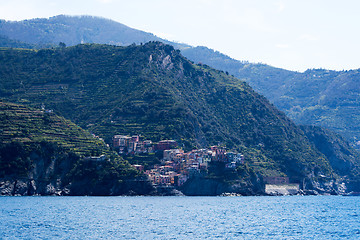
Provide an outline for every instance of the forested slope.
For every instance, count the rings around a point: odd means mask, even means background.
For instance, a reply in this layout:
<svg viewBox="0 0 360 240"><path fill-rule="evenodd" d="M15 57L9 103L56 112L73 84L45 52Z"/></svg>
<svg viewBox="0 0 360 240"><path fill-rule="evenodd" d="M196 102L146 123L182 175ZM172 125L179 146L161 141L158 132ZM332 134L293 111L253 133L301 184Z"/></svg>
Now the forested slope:
<svg viewBox="0 0 360 240"><path fill-rule="evenodd" d="M8 101L20 103L39 108L44 105L46 109L50 109L104 138L109 144L114 134L139 134L154 141L171 138L176 140L184 148L188 150L197 147L206 147L219 144L244 153L248 163L259 176L288 176L297 183L309 178L314 179L319 175L325 175L332 179L339 179L337 175L326 157L311 144L301 129L294 124L263 97L252 90L250 86L221 71L214 70L205 65L194 65L171 46L156 42L152 42L141 46L118 47L106 45L80 45L66 48L35 50L25 50L3 49L0 53L0 75L1 79L0 96Z"/></svg>
<svg viewBox="0 0 360 240"><path fill-rule="evenodd" d="M101 43L117 45L125 45L145 43L149 41L161 41L172 45L181 50L182 54L194 62L205 64L233 75L238 79L248 82L253 89L266 97L288 116L297 123L323 126L343 135L351 142L352 146L359 147L360 131L357 123L359 119L358 83L359 75L358 70L348 71L331 71L320 69L314 69L301 73L277 68L264 64L250 63L246 61L239 61L206 47L192 47L188 45L171 42L159 38L150 33L137 30L111 20L89 16L68 16L60 15L46 19L35 19L20 21L0 21L0 47L37 48L53 46L58 46L60 42L64 43L69 46L81 43Z"/></svg>

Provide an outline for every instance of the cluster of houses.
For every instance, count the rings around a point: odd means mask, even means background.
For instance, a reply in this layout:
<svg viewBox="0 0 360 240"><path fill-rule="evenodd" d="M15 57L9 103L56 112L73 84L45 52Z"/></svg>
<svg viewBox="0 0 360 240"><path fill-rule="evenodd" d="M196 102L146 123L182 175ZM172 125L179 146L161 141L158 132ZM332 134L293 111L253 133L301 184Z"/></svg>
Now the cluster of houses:
<svg viewBox="0 0 360 240"><path fill-rule="evenodd" d="M163 157L160 165L155 165L153 169L144 170L143 165L132 165L137 169L144 172L154 184L161 185L181 186L191 177L206 171L211 161L224 162L225 168L234 169L240 164L244 164L244 157L242 154L228 151L223 147L217 146L213 146L209 149L196 149L189 152L184 152L184 150L177 148L177 143L173 140L164 140L157 143L152 143L150 140L140 141L139 136L133 136L115 135L113 139L113 146L118 150L120 154L128 154L151 153L158 151L163 151Z"/></svg>
<svg viewBox="0 0 360 240"><path fill-rule="evenodd" d="M177 146L177 142L173 140L164 140L157 143L154 143L150 140L146 140L140 141L140 137L137 135L130 137L131 136L119 135L115 135L113 138L113 147L121 154L134 154L149 153L153 153L157 151L162 151L167 149L176 148Z"/></svg>
<svg viewBox="0 0 360 240"><path fill-rule="evenodd" d="M203 171L205 174L210 162L215 161L225 162L225 168L233 169L244 161L244 158L242 154L232 152L228 152L222 147L214 146L209 149L196 149L189 152L185 152L181 149L168 149L164 150L161 165L156 165L153 169L145 171L145 173L153 183L160 185L166 185L181 186L186 182L188 178L201 174Z"/></svg>

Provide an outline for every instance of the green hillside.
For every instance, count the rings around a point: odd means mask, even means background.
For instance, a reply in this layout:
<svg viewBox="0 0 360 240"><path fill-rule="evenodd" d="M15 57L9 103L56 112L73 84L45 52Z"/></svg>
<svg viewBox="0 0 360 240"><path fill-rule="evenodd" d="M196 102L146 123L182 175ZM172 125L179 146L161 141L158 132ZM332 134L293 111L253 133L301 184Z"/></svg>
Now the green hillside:
<svg viewBox="0 0 360 240"><path fill-rule="evenodd" d="M143 182L142 177L128 163L111 152L104 142L98 139L71 122L48 111L32 109L24 106L0 101L0 195L32 195L36 194L45 195L115 195L124 194L131 190L143 195L151 190L149 183ZM95 160L102 156L101 160ZM127 184L129 180L133 184ZM139 186L133 183L137 181Z"/></svg>
<svg viewBox="0 0 360 240"><path fill-rule="evenodd" d="M335 171L340 175L348 175L352 177L359 175L359 171L358 160L360 158L360 154L350 146L348 142L342 137L338 134L324 128L319 127L315 126L301 126L302 129L310 141L310 142L314 144L318 150L322 152L327 158Z"/></svg>
<svg viewBox="0 0 360 240"><path fill-rule="evenodd" d="M277 101L279 106L283 106L288 115L297 121L306 124L312 124L326 127L340 133L352 142L355 147L359 148L360 130L358 123L360 118L359 114L360 102L359 94L360 92L359 81L360 75L359 70L344 71L340 72L321 70L308 70L302 74L300 78L292 80L294 87L288 87L287 90L280 93L276 97L281 97ZM288 106L283 99L292 95L290 103L293 106Z"/></svg>
<svg viewBox="0 0 360 240"><path fill-rule="evenodd" d="M347 180L347 185L348 191L353 191L357 192L360 186L360 167L359 162L360 156L359 152L350 146L349 142L342 137L342 136L322 127L314 126L300 126L311 143L328 159L329 163L334 170L336 174L342 176L346 176Z"/></svg>
<svg viewBox="0 0 360 240"><path fill-rule="evenodd" d="M213 50L203 47L196 47L182 50L184 55L195 62L200 62L221 70L226 71L241 80L247 82L258 92L262 94L294 121L299 124L315 125L328 128L344 136L347 140L351 142L353 147L360 149L360 130L358 125L360 104L359 97L360 91L358 81L360 76L359 70L343 71L332 71L321 69L313 69L300 73L272 67L264 64L255 64L238 61Z"/></svg>
<svg viewBox="0 0 360 240"><path fill-rule="evenodd" d="M244 61L239 61L206 47L193 47L183 44L166 41L148 33L130 28L122 24L106 19L88 16L79 16L75 17L60 15L46 19L36 19L20 21L0 21L0 34L6 38L0 38L0 47L26 47L26 43L31 48L38 48L47 44L55 46L62 42L69 46L81 43L101 43L117 45L129 45L133 43L139 44L151 41L161 41L172 45L176 48L181 49L182 54L194 62L205 64L233 75L238 79L248 82L253 89L266 97L288 116L297 123L322 126L333 130L345 136L355 147L359 148L360 130L357 123L359 118L359 103L358 99L359 91L357 82L358 76L358 70L348 71L309 70L303 73L295 72L272 67L264 64L255 64Z"/></svg>
<svg viewBox="0 0 360 240"><path fill-rule="evenodd" d="M88 129L102 137L110 144L113 134L139 134L154 141L165 139L175 139L186 149L209 146L219 144L244 153L249 165L261 176L289 176L292 180L298 182L308 177L310 172L335 178L334 171L324 155L317 151L309 142L302 131L263 97L253 91L245 82L241 82L223 72L212 69L204 65L194 65L171 46L156 42L152 42L141 46L118 47L106 45L81 45L60 49L26 50L8 50L4 49L0 51L0 96L8 101L22 103L39 109L42 105Z"/></svg>
<svg viewBox="0 0 360 240"><path fill-rule="evenodd" d="M102 141L95 138L90 134L68 120L58 116L48 110L35 110L19 105L1 102L0 103L0 127L1 131L0 135L1 143L4 144L15 142L30 143L35 142L39 143L43 141L48 142L52 142L61 147L69 150L80 156L98 156L102 154L109 154L110 152Z"/></svg>

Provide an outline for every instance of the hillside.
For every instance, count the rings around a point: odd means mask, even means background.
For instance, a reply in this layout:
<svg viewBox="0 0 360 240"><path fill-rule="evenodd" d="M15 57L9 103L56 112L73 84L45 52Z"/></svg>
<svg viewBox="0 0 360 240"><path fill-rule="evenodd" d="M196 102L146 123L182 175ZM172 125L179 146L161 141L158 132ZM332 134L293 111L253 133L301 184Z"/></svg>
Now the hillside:
<svg viewBox="0 0 360 240"><path fill-rule="evenodd" d="M71 122L48 111L32 109L24 106L0 101L0 195L116 195L125 194L130 191L135 191L140 194L149 193L152 189L148 183L143 181L141 176L126 162L111 152L104 142L98 139ZM100 161L90 160L91 157Z"/></svg>
<svg viewBox="0 0 360 240"><path fill-rule="evenodd" d="M220 53L204 47L198 47L183 50L184 55L196 62L200 62L232 74L239 79L247 82L258 92L262 94L294 121L299 124L314 125L325 127L339 133L351 142L352 146L359 149L360 145L360 130L357 123L360 117L359 113L360 105L359 97L360 91L358 83L360 76L359 70L343 71L332 71L321 69L314 69L308 70L303 73L289 71L272 67L264 64L253 64L232 59Z"/></svg>
<svg viewBox="0 0 360 240"><path fill-rule="evenodd" d="M294 121L299 124L314 125L325 127L339 133L351 142L352 146L358 149L360 148L360 130L358 125L360 105L359 97L360 91L358 83L360 76L359 70L343 71L332 71L321 69L314 69L308 70L303 73L289 71L282 69L276 68L263 64L255 64L234 60L220 53L204 47L198 47L182 50L184 55L195 62L200 62L221 70L225 71L241 80L248 82L251 87L256 91L262 94Z"/></svg>
<svg viewBox="0 0 360 240"><path fill-rule="evenodd" d="M359 115L360 101L359 96L360 90L358 82L360 75L359 70L355 70L339 72L323 70L309 70L303 73L299 78L291 80L293 84L289 86L291 84L282 85L280 89L287 89L280 92L275 97L280 99L275 102L284 109L289 116L299 122L306 124L312 124L326 127L340 133L348 139L359 148L360 129L357 123L359 119ZM286 103L285 98L292 99Z"/></svg>
<svg viewBox="0 0 360 240"><path fill-rule="evenodd" d="M81 43L101 43L117 45L129 45L133 43L138 44L150 41L161 41L172 45L176 48L181 50L182 54L194 62L205 64L233 75L238 79L248 82L253 89L266 97L288 116L298 124L306 124L322 126L341 134L352 143L352 146L359 148L360 130L357 124L359 117L359 102L357 97L360 93L356 82L359 77L358 70L340 72L323 70L309 70L303 73L295 72L272 67L264 64L255 64L236 60L206 47L193 47L183 44L166 41L151 34L130 28L122 24L106 19L88 16L73 17L61 15L46 19L35 19L16 22L0 20L0 34L8 38L0 41L0 47L15 47L38 48L47 44L55 46L62 42L69 46ZM23 44L32 44L29 46Z"/></svg>
<svg viewBox="0 0 360 240"><path fill-rule="evenodd" d="M313 126L301 126L301 128L304 132L311 143L315 145L317 149L325 155L335 170L340 175L348 175L355 176L359 175L358 160L360 158L360 154L350 146L348 142L344 138L337 134L327 129L321 127Z"/></svg>
<svg viewBox="0 0 360 240"><path fill-rule="evenodd" d="M0 47L9 48L24 48L31 49L35 48L35 45L33 44L24 43L18 40L13 40L6 36L0 35Z"/></svg>
<svg viewBox="0 0 360 240"><path fill-rule="evenodd" d="M118 134L132 135L137 134L154 141L165 139L174 139L186 149L209 146L219 144L244 153L249 164L258 176L289 176L293 182L302 182L303 178L314 182L318 175L323 175L340 180L326 157L314 148L302 131L263 97L253 91L246 82L241 82L223 72L212 69L204 65L194 65L171 46L156 42L152 42L141 46L118 47L106 45L81 45L59 49L27 50L1 49L0 54L0 96L8 101L20 103L39 108L43 104L50 109L101 136L110 144L113 135Z"/></svg>
<svg viewBox="0 0 360 240"><path fill-rule="evenodd" d="M135 44L145 43L151 41L162 41L169 44L170 42L159 38L150 33L134 29L120 23L104 18L89 16L75 16L58 15L48 19L40 18L22 21L12 21L0 20L0 34L12 39L27 43L38 45L47 44L57 45L62 42L69 46L76 45L82 43L99 43L124 46ZM189 46L183 44L171 43L178 47L184 48Z"/></svg>

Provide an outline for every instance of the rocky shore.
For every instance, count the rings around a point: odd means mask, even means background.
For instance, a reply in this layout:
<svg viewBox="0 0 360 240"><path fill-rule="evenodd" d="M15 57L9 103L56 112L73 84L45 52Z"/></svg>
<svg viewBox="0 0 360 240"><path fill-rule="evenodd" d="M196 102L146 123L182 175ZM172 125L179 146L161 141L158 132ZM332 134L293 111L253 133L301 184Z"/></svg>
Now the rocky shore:
<svg viewBox="0 0 360 240"><path fill-rule="evenodd" d="M157 194L156 189L147 181L125 181L121 183L114 182L112 183L102 185L96 184L92 185L85 182L74 182L64 186L59 179L54 181L45 181L30 179L14 179L9 178L5 179L0 179L0 196L113 196L124 195L128 196L139 195L152 195ZM176 191L172 191L175 193L163 194L164 195L175 195Z"/></svg>
<svg viewBox="0 0 360 240"><path fill-rule="evenodd" d="M242 196L255 196L262 195L275 196L298 195L346 195L351 192L345 183L331 182L304 181L305 184L264 184L260 181L246 182L233 182L230 184L219 180L203 178L196 178L190 179L182 186L178 188L171 186L154 186L148 181L125 181L121 183L110 181L104 184L90 183L86 181L72 182L67 184L63 184L60 179L48 180L42 179L14 178L8 178L0 179L0 196L79 196L117 196L121 195L132 196L144 195L151 196Z"/></svg>

